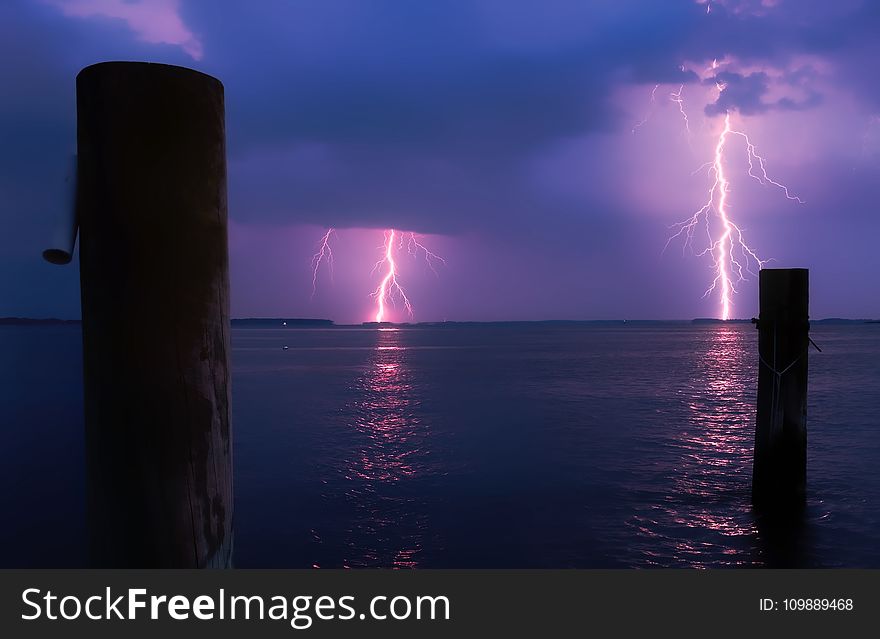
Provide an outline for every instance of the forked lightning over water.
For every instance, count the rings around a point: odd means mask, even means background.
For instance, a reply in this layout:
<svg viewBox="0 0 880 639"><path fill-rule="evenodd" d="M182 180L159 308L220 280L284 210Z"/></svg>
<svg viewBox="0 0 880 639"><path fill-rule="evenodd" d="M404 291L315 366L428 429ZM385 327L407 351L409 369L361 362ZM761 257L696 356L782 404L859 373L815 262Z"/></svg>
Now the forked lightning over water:
<svg viewBox="0 0 880 639"><path fill-rule="evenodd" d="M389 308L401 303L409 316L413 316L413 307L399 280L399 261L396 257L405 247L409 255L416 259L421 257L434 274L438 275L438 267L446 264L444 259L426 247L413 232L403 233L389 228L384 233L381 258L373 265L372 273L383 272L381 282L371 294L375 301L376 307L373 321L381 323L388 320ZM333 255L330 242L335 230L331 228L321 237L318 250L312 257L312 271L313 297L317 288L318 273L322 264L326 263L332 274L333 264Z"/></svg>
<svg viewBox="0 0 880 639"><path fill-rule="evenodd" d="M375 321L380 322L386 321L388 306L393 306L398 299L403 304L409 316L413 317L413 307L398 279L398 263L395 259L395 251L400 251L405 244L410 255L417 259L421 253L429 268L438 276L437 267L446 264L444 259L431 251L419 242L415 233L406 233L400 234L392 228L384 232L383 256L374 266L374 272L385 269L385 274L372 295L376 301L376 308Z"/></svg>
<svg viewBox="0 0 880 639"><path fill-rule="evenodd" d="M394 229L386 230L384 235L383 256L374 266L374 272L383 268L387 271L373 294L377 305L375 317L376 322L384 322L388 304L394 304L395 298L399 298L404 305L410 317L413 313L411 304L404 290L400 285L397 278L397 265L394 258L396 239L396 233Z"/></svg>
<svg viewBox="0 0 880 639"><path fill-rule="evenodd" d="M753 263L760 270L765 263L745 241L742 230L731 218L728 201L731 187L724 165L726 147L729 136L740 136L745 143L749 175L762 184L776 187L782 191L787 199L803 203L799 197L792 195L788 188L768 175L764 158L757 153L754 145L746 133L732 128L730 112L726 112L724 119L724 126L718 137L712 161L706 163L697 170L707 169L711 182L706 202L689 218L672 226L678 231L667 240L666 246L676 238L684 237L684 248L692 246L695 232L702 223L705 227L709 243L698 255L709 255L713 261L714 278L703 297L712 294L717 288L720 292L720 319L731 319L732 296L736 291L735 285L745 279L745 272L754 274ZM714 236L710 217L714 211L720 223L720 235ZM724 91L723 84L718 90Z"/></svg>
<svg viewBox="0 0 880 639"><path fill-rule="evenodd" d="M709 244L698 255L709 255L713 261L714 277L703 297L709 296L718 288L720 300L720 315L723 320L731 319L732 297L736 292L736 284L745 279L745 273L754 273L753 264L759 271L765 263L746 242L742 230L732 219L728 200L732 189L724 165L729 136L738 136L744 141L749 175L762 184L776 187L782 191L787 199L803 203L800 198L792 194L785 185L768 176L765 159L757 153L755 146L745 132L733 128L731 124L731 114L728 110L724 116L724 125L716 141L713 159L700 167L696 172L706 169L711 182L705 203L689 218L671 226L675 233L667 240L664 251L674 239L684 237L683 250L693 247L694 236L699 226L704 225ZM678 89L669 94L669 99L675 103L683 122L688 144L691 145L691 128L683 94L684 85L679 85ZM658 84L654 86L651 92L651 111L631 129L633 134L647 122L653 112ZM716 80L716 102L728 86ZM714 58L707 72L714 74L721 64ZM707 2L707 12L711 10L711 5ZM717 218L713 226L713 217Z"/></svg>

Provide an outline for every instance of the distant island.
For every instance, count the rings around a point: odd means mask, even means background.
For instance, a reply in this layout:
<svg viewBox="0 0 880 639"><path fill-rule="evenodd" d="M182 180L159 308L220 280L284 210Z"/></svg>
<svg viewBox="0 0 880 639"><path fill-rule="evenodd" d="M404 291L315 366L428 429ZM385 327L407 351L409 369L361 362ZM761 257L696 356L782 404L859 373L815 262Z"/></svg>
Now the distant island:
<svg viewBox="0 0 880 639"><path fill-rule="evenodd" d="M329 327L334 325L334 321L327 319L303 318L233 318L231 321L232 326L245 327Z"/></svg>

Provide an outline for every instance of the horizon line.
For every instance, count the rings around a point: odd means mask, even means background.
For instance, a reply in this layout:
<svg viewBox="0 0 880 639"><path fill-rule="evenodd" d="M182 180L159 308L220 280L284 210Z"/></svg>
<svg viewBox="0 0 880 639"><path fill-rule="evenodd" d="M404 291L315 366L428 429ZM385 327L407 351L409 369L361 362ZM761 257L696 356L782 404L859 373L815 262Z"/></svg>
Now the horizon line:
<svg viewBox="0 0 880 639"><path fill-rule="evenodd" d="M603 318L581 319L555 318L536 319L452 320L432 320L376 323L375 321L349 322L338 323L334 320L327 318L272 316L260 317L231 317L229 322L238 322L245 321L315 323L328 324L341 327L346 326L384 325L399 326L435 325L450 324L486 324L509 323L599 323L680 322L733 323L750 323L754 318L732 318L725 320L720 318L702 317L661 319L657 318ZM52 317L0 316L0 324L31 323L82 323L81 317L71 319ZM880 322L879 318L830 316L819 318L810 318L811 322L843 321L848 322Z"/></svg>

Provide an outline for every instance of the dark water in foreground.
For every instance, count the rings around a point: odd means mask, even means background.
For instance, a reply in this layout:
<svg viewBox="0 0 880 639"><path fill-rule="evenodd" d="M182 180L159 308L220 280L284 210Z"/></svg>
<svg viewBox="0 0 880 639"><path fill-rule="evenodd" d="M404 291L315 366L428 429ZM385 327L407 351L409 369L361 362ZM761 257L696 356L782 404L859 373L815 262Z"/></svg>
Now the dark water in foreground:
<svg viewBox="0 0 880 639"><path fill-rule="evenodd" d="M639 325L487 325L399 329L233 329L236 526L237 566L563 567L880 566L880 332L880 325L815 326L812 335L824 351L810 354L808 506L802 523L791 531L768 530L755 519L749 499L756 379L756 333L750 325L643 324ZM79 328L0 327L0 413L4 435L0 455L0 512L0 566L77 565L84 563L80 341Z"/></svg>

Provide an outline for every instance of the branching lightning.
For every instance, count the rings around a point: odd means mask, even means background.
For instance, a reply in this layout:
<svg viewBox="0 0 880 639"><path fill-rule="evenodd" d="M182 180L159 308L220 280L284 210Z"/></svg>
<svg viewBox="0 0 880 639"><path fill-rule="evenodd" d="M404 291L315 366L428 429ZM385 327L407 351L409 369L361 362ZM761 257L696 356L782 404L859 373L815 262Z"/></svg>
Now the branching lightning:
<svg viewBox="0 0 880 639"><path fill-rule="evenodd" d="M397 235L393 228L384 232L383 257L375 265L373 271L385 269L385 273L378 286L373 293L377 306L375 321L379 323L385 321L388 304L394 305L396 299L401 299L409 315L413 314L412 306L404 290L398 282L397 265L394 256Z"/></svg>
<svg viewBox="0 0 880 639"><path fill-rule="evenodd" d="M319 246L318 250L313 256L311 261L312 271L312 299L315 296L317 289L318 273L322 263L326 263L330 272L331 282L333 277L333 255L330 243L331 236L335 233L334 228L329 228L319 242Z"/></svg>
<svg viewBox="0 0 880 639"><path fill-rule="evenodd" d="M682 118L684 124L685 134L690 145L691 132L689 118L684 105L683 91L684 85L680 85L677 91L673 91L669 93L669 100L675 103ZM653 115L656 109L656 93L661 84L655 84L651 90L650 99L650 107L644 117L634 124L630 132L634 134L645 125L646 125Z"/></svg>
<svg viewBox="0 0 880 639"><path fill-rule="evenodd" d="M435 275L439 275L437 268L446 265L445 259L426 248L418 239L415 233L409 233L407 237L407 247L409 252L414 258L418 258L421 253L427 265Z"/></svg>
<svg viewBox="0 0 880 639"><path fill-rule="evenodd" d="M372 273L383 272L382 279L371 295L375 300L376 308L374 318L376 322L388 321L389 308L402 304L409 316L413 317L413 307L407 294L399 281L399 255L405 251L414 259L421 259L434 274L439 276L438 268L446 265L445 259L428 248L414 232L400 232L394 229L384 230L384 240L381 249L381 257L373 266ZM334 263L331 241L336 232L334 228L329 228L318 242L318 248L311 260L312 282L312 297L316 294L320 268L326 263L332 280Z"/></svg>
<svg viewBox="0 0 880 639"><path fill-rule="evenodd" d="M400 284L398 271L399 265L395 257L395 252L399 252L405 248L413 258L422 257L429 268L438 276L437 268L446 264L445 260L421 243L415 233L399 233L393 229L384 231L384 240L382 248L382 256L373 267L373 272L379 271L385 273L379 284L372 294L376 302L375 321L380 323L386 320L389 306L395 306L397 302L402 303L409 316L413 317L413 307L404 289Z"/></svg>
<svg viewBox="0 0 880 639"><path fill-rule="evenodd" d="M724 156L729 136L740 136L745 143L749 175L761 184L773 186L781 190L787 199L803 203L800 198L792 194L785 185L771 178L767 173L765 159L760 155L746 133L732 128L729 111L724 117L724 126L716 142L713 160L703 165L698 171L706 169L711 182L705 203L689 218L672 226L676 232L667 240L666 247L675 239L684 237L684 248L692 246L695 233L700 226L704 226L708 239L708 246L697 254L711 256L715 276L704 294L704 298L719 289L722 320L731 318L732 297L736 292L735 284L744 280L746 272L754 274L753 264L760 270L767 260L762 260L746 242L741 229L731 218L729 204L730 182L725 171ZM711 219L713 212L719 220L721 234L714 239ZM721 84L719 92L725 88Z"/></svg>
<svg viewBox="0 0 880 639"><path fill-rule="evenodd" d="M647 114L639 121L635 124L631 130L631 134L635 134L637 130L646 124L653 114L656 103L656 92L660 85L659 84L655 84L651 92L650 102L651 104L650 108Z"/></svg>
<svg viewBox="0 0 880 639"><path fill-rule="evenodd" d="M686 133L689 141L691 134L690 128L689 119L684 107L684 100L682 96L683 86L685 85L680 85L678 92L670 92L670 100L676 103L679 111L683 119Z"/></svg>

